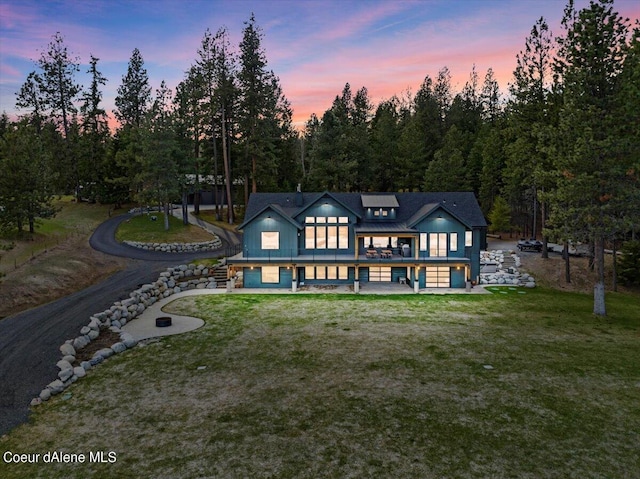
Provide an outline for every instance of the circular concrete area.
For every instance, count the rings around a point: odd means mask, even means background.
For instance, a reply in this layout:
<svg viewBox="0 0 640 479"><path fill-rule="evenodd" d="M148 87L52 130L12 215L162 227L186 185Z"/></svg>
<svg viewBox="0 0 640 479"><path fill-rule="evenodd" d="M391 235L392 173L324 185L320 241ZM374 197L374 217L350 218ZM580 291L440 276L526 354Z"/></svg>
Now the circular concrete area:
<svg viewBox="0 0 640 479"><path fill-rule="evenodd" d="M183 292L174 294L155 303L149 307L139 316L122 327L122 330L130 334L138 341L150 338L179 334L195 330L204 325L204 320L194 317L163 313L162 308L171 302L182 297L195 295L212 294L224 294L226 290L189 290ZM162 327L156 326L156 318L170 315L171 319L171 325Z"/></svg>

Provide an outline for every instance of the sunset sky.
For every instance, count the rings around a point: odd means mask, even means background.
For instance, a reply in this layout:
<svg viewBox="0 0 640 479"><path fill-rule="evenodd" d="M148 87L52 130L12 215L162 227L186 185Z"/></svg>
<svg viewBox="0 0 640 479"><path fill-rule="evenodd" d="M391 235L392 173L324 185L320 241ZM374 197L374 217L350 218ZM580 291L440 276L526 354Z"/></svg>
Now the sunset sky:
<svg viewBox="0 0 640 479"><path fill-rule="evenodd" d="M354 91L365 85L374 104L406 91L416 92L426 75L435 78L443 65L451 69L454 92L462 89L474 63L482 81L488 67L493 68L502 92L506 92L515 65L516 57L536 20L542 15L546 18L554 34L560 34L560 22L565 4L565 0L371 0L349 1L307 0L290 1L280 0L244 1L199 0L0 0L0 110L15 118L15 95L54 34L60 31L70 52L80 58L81 70L76 81L85 86L89 86L88 63L91 54L99 58L98 68L109 81L103 89L103 106L111 114L115 97L134 47L141 51L153 90L164 80L173 89L195 61L198 48L207 27L213 32L226 25L235 48L239 44L245 22L253 12L264 36L263 41L269 68L275 72L294 111L294 121L299 127L314 113L321 116L348 81ZM616 10L633 20L640 18L640 0L616 0ZM588 0L575 0L578 8L587 6Z"/></svg>

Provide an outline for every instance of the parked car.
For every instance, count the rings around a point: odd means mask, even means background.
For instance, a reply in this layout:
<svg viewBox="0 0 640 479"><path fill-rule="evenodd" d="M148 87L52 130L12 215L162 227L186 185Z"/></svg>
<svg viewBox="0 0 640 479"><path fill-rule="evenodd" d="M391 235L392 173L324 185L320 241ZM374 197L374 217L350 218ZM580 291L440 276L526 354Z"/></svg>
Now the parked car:
<svg viewBox="0 0 640 479"><path fill-rule="evenodd" d="M517 247L520 251L532 251L541 252L543 246L542 242L534 238L528 239L522 239L518 240Z"/></svg>

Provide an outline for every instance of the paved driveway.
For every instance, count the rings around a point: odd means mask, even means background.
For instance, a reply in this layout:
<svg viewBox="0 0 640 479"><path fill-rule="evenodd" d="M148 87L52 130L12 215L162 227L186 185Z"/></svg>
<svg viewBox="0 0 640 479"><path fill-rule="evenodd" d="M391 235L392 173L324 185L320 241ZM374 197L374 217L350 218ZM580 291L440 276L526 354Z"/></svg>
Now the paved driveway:
<svg viewBox="0 0 640 479"><path fill-rule="evenodd" d="M61 357L59 347L66 340L77 336L81 327L88 323L90 315L105 310L116 301L126 298L130 292L143 284L155 281L162 270L178 264L212 256L211 252L177 254L145 251L115 242L114 234L120 222L126 220L131 215L121 215L110 219L98 227L90 239L90 243L93 248L108 254L132 259L126 269L115 274L100 283L49 304L8 317L0 321L0 436L28 419L30 401L48 384L56 378L58 370L55 364ZM223 236L223 251L227 244Z"/></svg>

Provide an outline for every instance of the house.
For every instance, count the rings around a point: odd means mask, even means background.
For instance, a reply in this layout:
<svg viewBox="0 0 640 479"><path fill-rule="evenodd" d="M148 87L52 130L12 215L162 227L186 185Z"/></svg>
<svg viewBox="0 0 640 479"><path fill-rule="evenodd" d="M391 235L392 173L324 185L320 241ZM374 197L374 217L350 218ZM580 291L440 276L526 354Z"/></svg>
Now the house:
<svg viewBox="0 0 640 479"><path fill-rule="evenodd" d="M253 193L246 208L245 220L238 228L243 231L243 251L227 261L230 279L242 270L244 288L291 288L294 293L299 285L352 284L356 293L364 282L404 282L416 292L421 288L464 288L478 282L480 267L480 250L486 247L486 221L472 192L350 193L297 193Z"/></svg>

